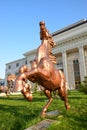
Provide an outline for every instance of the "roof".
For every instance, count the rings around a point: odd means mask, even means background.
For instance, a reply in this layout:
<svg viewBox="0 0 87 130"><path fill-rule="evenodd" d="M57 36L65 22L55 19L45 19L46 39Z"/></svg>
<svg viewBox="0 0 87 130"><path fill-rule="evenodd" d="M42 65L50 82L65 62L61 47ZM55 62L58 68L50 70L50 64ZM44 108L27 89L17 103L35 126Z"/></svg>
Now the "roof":
<svg viewBox="0 0 87 130"><path fill-rule="evenodd" d="M83 24L87 23L87 20L85 19L83 19L79 21L74 23L75 24L72 24L62 29L55 32L51 34L52 36L53 37L66 31L70 31L69 30L79 26ZM33 49L33 50L26 52L23 54L25 56L35 54L35 53L37 49Z"/></svg>
<svg viewBox="0 0 87 130"><path fill-rule="evenodd" d="M64 28L55 32L50 35L55 36L59 34L70 30L71 29L72 29L81 25L87 23L87 20L85 19L83 19L79 21Z"/></svg>
<svg viewBox="0 0 87 130"><path fill-rule="evenodd" d="M24 58L19 59L9 62L10 63L6 63L6 65L11 64L15 62L18 62L26 59L26 57Z"/></svg>
<svg viewBox="0 0 87 130"><path fill-rule="evenodd" d="M33 49L33 50L26 52L23 54L25 56L35 54L35 53L37 50L38 49Z"/></svg>

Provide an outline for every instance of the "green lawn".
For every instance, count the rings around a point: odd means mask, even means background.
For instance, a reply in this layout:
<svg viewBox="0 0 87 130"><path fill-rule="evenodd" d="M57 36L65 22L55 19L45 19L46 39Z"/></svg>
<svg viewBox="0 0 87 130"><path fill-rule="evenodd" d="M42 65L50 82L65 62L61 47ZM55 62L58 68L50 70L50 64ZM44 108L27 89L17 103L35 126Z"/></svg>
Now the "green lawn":
<svg viewBox="0 0 87 130"><path fill-rule="evenodd" d="M42 96L38 93L37 93L33 95L33 100L32 102L28 102L22 95L15 95L8 97L10 98L4 97L0 97L0 130L23 130L36 123L42 120L44 120L45 119L40 117L40 113L43 107L46 103L47 102L47 98L43 95ZM70 91L69 94L69 103L71 107L72 108L68 111L66 110L64 106L64 102L59 99L54 99L54 100L48 109L48 111L57 110L59 110L59 115L55 117L50 117L50 119L53 119L59 121L49 127L48 130L86 130L87 128L87 95L83 93L81 93L77 91Z"/></svg>

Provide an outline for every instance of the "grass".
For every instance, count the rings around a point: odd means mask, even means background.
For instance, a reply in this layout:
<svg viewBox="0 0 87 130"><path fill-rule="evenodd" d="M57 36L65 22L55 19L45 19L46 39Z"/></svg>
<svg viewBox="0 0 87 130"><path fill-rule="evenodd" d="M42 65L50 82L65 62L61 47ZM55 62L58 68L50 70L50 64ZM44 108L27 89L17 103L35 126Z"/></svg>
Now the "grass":
<svg viewBox="0 0 87 130"><path fill-rule="evenodd" d="M32 102L28 102L22 95L13 95L8 98L6 97L0 97L0 130L23 130L42 120L44 120L45 119L40 117L40 113L43 107L46 103L47 102L47 98L43 95L42 96L38 93L37 93L33 95L33 99L34 98ZM86 130L87 128L87 95L83 93L76 91L70 91L69 94L69 103L71 107L72 108L68 111L67 112L64 106L64 102L59 99L54 99L51 105L49 106L48 111L57 110L59 110L59 115L55 117L49 117L50 119L57 120L57 122L51 125L48 129L49 130Z"/></svg>

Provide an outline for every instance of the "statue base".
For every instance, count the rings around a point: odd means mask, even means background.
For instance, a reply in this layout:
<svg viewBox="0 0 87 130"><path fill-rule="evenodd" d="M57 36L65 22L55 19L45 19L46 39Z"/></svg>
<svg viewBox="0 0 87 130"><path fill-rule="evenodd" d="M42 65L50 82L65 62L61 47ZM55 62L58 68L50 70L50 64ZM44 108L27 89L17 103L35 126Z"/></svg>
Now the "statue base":
<svg viewBox="0 0 87 130"><path fill-rule="evenodd" d="M57 110L53 111L47 112L45 116L47 117L52 116L58 116L59 112L60 111Z"/></svg>
<svg viewBox="0 0 87 130"><path fill-rule="evenodd" d="M55 120L46 119L42 121L33 126L31 126L30 128L24 129L27 130L45 130L53 123L58 122Z"/></svg>

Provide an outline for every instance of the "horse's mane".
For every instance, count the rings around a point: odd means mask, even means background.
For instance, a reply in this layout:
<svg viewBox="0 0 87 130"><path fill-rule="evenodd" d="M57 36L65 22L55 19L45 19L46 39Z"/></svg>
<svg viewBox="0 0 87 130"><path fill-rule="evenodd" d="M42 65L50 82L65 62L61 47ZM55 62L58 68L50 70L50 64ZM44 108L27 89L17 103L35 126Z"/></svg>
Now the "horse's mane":
<svg viewBox="0 0 87 130"><path fill-rule="evenodd" d="M56 45L52 38L51 34L48 33L50 32L46 29L45 24L44 22L40 22L40 39L43 40L47 40L49 45L49 50L48 48L49 54L49 59L53 62L51 63L56 63L56 58L53 54L52 52L52 48Z"/></svg>

